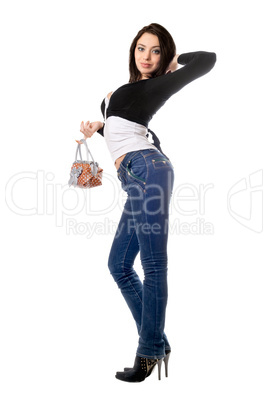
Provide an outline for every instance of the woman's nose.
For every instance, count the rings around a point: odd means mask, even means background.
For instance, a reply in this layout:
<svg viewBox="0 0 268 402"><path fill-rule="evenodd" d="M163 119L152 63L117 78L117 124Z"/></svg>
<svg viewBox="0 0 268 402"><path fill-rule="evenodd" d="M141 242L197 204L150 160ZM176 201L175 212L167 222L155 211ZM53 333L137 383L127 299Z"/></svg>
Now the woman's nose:
<svg viewBox="0 0 268 402"><path fill-rule="evenodd" d="M143 57L144 55L144 60L149 60L150 56L150 54L148 51L147 53L144 53Z"/></svg>

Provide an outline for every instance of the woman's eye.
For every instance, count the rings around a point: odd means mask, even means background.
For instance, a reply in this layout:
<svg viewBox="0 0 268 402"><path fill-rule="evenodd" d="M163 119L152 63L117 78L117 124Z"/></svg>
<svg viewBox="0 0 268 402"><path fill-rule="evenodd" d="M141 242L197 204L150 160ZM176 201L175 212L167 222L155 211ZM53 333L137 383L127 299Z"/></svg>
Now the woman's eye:
<svg viewBox="0 0 268 402"><path fill-rule="evenodd" d="M151 51L156 54L160 54L160 50L158 49L153 50ZM136 48L138 49L138 50L142 52L145 50L143 47L140 46Z"/></svg>

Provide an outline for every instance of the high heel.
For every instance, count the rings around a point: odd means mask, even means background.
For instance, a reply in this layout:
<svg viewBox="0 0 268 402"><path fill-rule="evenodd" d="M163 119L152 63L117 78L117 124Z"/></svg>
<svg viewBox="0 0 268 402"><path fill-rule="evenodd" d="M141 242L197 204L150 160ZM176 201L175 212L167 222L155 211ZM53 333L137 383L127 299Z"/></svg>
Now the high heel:
<svg viewBox="0 0 268 402"><path fill-rule="evenodd" d="M165 376L168 377L168 363L170 356L171 350L165 352L166 354L163 360L164 360L165 368Z"/></svg>
<svg viewBox="0 0 268 402"><path fill-rule="evenodd" d="M158 369L158 379L161 380L161 367L163 359L162 357L162 359L158 359L157 361Z"/></svg>
<svg viewBox="0 0 268 402"><path fill-rule="evenodd" d="M166 350L165 353L165 357L163 358L165 366L165 376L168 377L168 364L170 356L171 350ZM127 371L129 371L133 369L129 367L128 367L124 368L125 373ZM147 377L150 376L150 375L153 371L155 367L155 364L154 366L150 371L147 376Z"/></svg>
<svg viewBox="0 0 268 402"><path fill-rule="evenodd" d="M136 355L134 366L132 369L125 371L121 372L117 372L115 377L120 380L122 381L131 382L140 382L145 380L152 372L157 363L158 367L158 379L161 380L161 367L163 359L150 359L137 356Z"/></svg>

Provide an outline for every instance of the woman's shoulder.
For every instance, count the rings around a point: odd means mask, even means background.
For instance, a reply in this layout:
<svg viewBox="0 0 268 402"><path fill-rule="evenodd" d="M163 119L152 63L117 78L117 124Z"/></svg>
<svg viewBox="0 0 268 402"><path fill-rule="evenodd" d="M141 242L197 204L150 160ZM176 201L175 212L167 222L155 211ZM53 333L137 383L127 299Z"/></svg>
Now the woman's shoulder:
<svg viewBox="0 0 268 402"><path fill-rule="evenodd" d="M113 91L109 92L107 95L107 99L108 97L109 101L113 93Z"/></svg>

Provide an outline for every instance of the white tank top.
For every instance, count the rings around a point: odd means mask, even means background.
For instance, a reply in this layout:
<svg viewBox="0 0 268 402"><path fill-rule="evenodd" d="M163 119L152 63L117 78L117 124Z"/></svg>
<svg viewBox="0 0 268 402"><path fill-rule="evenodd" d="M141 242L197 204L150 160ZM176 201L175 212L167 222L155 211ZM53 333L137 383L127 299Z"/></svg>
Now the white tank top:
<svg viewBox="0 0 268 402"><path fill-rule="evenodd" d="M106 119L106 113L109 103L108 96L105 99L105 116L104 137L106 141L108 149L114 162L121 156L129 152L136 151L144 149L157 149L148 139L146 135L147 133L147 128L142 125L117 116L111 116Z"/></svg>

